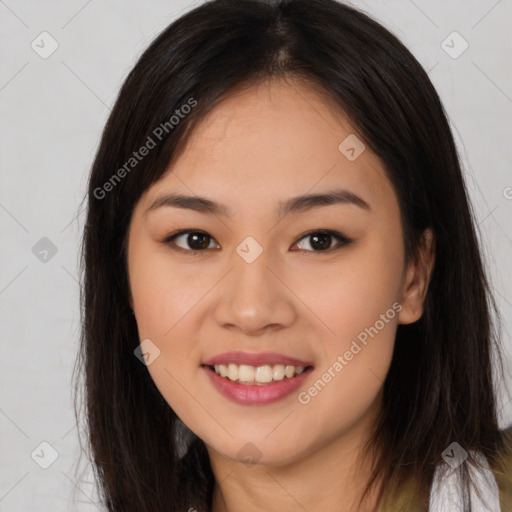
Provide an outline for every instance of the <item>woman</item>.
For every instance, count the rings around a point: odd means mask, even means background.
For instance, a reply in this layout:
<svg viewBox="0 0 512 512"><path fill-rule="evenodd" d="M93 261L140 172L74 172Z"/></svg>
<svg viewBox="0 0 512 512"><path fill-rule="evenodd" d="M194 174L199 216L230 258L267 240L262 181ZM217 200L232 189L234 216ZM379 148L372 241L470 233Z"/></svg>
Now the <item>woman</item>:
<svg viewBox="0 0 512 512"><path fill-rule="evenodd" d="M243 1L216 0L197 7L170 25L145 51L124 83L104 131L89 180L87 222L83 242L83 328L80 364L85 380L85 403L93 462L107 510L114 511L360 510L369 511L511 510L510 435L498 428L491 356L499 351L490 317L492 302L454 142L443 108L428 76L407 49L381 25L352 8L332 0Z"/></svg>

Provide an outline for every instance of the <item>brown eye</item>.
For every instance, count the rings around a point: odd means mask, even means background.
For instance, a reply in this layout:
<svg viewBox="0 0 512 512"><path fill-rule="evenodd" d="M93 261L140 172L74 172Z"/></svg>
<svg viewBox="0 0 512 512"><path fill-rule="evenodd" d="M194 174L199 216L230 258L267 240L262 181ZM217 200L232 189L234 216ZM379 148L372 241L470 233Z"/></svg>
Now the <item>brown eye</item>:
<svg viewBox="0 0 512 512"><path fill-rule="evenodd" d="M311 232L302 237L297 244L301 250L306 250L312 252L326 252L332 249L345 245L348 245L353 241L340 233L329 231L314 231L316 232ZM304 248L303 240L309 240L309 242ZM337 240L339 242L332 247L332 242ZM302 248L299 244L303 244ZM307 248L308 245L311 249Z"/></svg>
<svg viewBox="0 0 512 512"><path fill-rule="evenodd" d="M172 243L180 249L187 251L202 251L211 248L218 248L216 247L210 247L211 243L214 239L206 233L198 231L183 231L173 235L165 240L165 243Z"/></svg>

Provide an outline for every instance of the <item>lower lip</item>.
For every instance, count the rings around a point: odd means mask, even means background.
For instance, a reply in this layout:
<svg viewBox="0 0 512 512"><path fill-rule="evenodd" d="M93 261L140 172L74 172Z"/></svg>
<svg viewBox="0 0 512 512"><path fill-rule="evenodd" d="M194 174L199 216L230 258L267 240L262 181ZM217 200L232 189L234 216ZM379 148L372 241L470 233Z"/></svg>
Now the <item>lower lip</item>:
<svg viewBox="0 0 512 512"><path fill-rule="evenodd" d="M298 388L307 378L313 367L309 368L299 375L292 378L285 378L281 381L269 384L261 385L245 385L236 383L224 377L218 375L208 367L204 366L203 367L213 384L221 394L237 403L249 405L264 404L275 402L290 394Z"/></svg>

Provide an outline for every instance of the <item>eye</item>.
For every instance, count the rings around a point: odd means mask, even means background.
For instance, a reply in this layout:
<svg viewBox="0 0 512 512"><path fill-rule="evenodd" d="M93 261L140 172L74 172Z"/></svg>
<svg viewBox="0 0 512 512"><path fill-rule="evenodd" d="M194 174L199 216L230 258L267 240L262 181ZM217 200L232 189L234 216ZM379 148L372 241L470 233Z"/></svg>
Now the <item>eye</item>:
<svg viewBox="0 0 512 512"><path fill-rule="evenodd" d="M295 245L298 246L299 250L305 250L309 252L328 252L350 244L354 241L353 240L338 232L327 230L317 230L304 234ZM202 231L183 230L167 237L162 243L173 245L176 250L191 252L200 252L209 249L218 249L221 247L215 242L216 246L210 245L216 240L207 233ZM339 242L333 246L332 243L337 240ZM311 240L305 244L302 240Z"/></svg>
<svg viewBox="0 0 512 512"><path fill-rule="evenodd" d="M208 249L219 248L218 243L216 247L211 247L209 244L215 240L207 233L200 231L181 231L168 237L164 241L165 244L171 243L176 246L180 250L191 252L199 252Z"/></svg>
<svg viewBox="0 0 512 512"><path fill-rule="evenodd" d="M312 231L301 237L297 245L299 249L314 252L327 252L351 244L353 240L338 232L327 230L320 230L318 231ZM307 240L307 239L311 240L306 244L302 243L302 240ZM332 245L333 240L338 240L338 244ZM311 249L307 249L308 245ZM303 246L300 247L301 242Z"/></svg>

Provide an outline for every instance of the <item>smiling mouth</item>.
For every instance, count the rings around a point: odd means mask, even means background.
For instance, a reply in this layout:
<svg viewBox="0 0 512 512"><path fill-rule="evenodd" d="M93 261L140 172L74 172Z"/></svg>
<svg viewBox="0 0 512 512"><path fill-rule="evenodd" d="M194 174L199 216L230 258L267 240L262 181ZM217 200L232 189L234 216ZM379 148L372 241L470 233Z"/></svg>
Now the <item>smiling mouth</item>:
<svg viewBox="0 0 512 512"><path fill-rule="evenodd" d="M256 366L231 363L226 364L202 365L219 376L235 383L250 386L262 386L292 379L300 375L313 369L313 365L303 366L286 365L282 364Z"/></svg>

